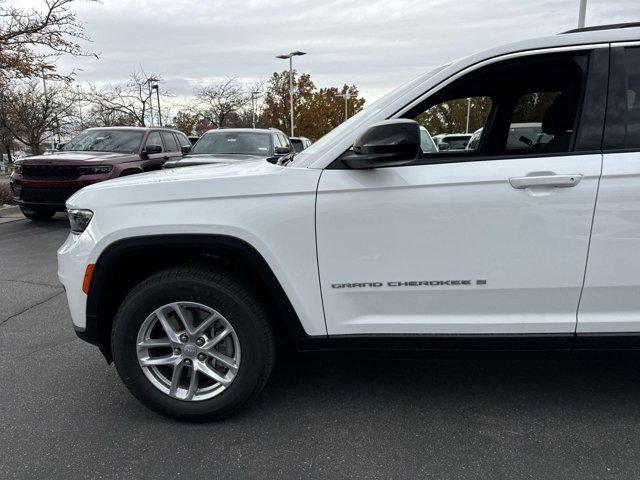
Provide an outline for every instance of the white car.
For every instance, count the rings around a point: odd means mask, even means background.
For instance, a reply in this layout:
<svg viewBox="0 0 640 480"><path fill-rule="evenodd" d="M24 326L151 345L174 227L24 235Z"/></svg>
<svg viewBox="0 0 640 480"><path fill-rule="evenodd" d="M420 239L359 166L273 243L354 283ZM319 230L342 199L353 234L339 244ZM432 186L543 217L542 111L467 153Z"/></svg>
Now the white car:
<svg viewBox="0 0 640 480"><path fill-rule="evenodd" d="M474 55L431 71L369 106L290 160L273 164L266 160L152 172L91 185L72 196L67 203L72 232L58 251L59 277L65 287L73 324L80 337L99 346L133 394L149 407L175 418L195 420L219 418L231 413L260 392L273 366L277 337L302 349L362 348L491 349L549 349L553 350L637 348L640 335L640 218L640 138L640 28L603 27L521 42ZM446 102L481 95L489 108L479 149L422 152L417 116ZM506 145L511 123L538 121L549 142L512 150Z"/></svg>

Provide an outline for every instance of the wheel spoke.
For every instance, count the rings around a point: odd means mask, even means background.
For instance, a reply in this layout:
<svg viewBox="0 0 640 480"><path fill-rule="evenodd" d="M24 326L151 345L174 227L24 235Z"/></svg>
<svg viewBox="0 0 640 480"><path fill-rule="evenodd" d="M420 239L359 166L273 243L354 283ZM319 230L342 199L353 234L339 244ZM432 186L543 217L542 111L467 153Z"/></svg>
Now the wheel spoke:
<svg viewBox="0 0 640 480"><path fill-rule="evenodd" d="M206 342L204 346L203 345L203 349L210 349L217 345L219 343L231 333L231 329L229 327L225 327L224 330L217 335L213 338Z"/></svg>
<svg viewBox="0 0 640 480"><path fill-rule="evenodd" d="M181 376L184 364L181 362L176 364L173 371L171 381L170 390L169 392L172 397L177 397L177 393L179 386Z"/></svg>
<svg viewBox="0 0 640 480"><path fill-rule="evenodd" d="M169 321L163 311L159 309L156 313L156 315L170 341L176 343L180 343L178 333L171 325Z"/></svg>
<svg viewBox="0 0 640 480"><path fill-rule="evenodd" d="M159 339L149 339L144 340L138 344L138 349L145 349L159 347L170 347L172 344L169 338Z"/></svg>
<svg viewBox="0 0 640 480"><path fill-rule="evenodd" d="M193 367L190 371L190 376L189 387L185 399L188 400L192 400L198 388L198 380L199 372Z"/></svg>
<svg viewBox="0 0 640 480"><path fill-rule="evenodd" d="M193 335L196 336L203 334L207 329L208 328L212 326L217 318L219 318L217 313L213 313L210 315L204 320L203 321L198 327L194 329Z"/></svg>
<svg viewBox="0 0 640 480"><path fill-rule="evenodd" d="M191 313L187 314L191 317L191 323L187 318L186 310L183 309L180 304L174 303L170 305L173 310L186 331L191 335L194 335L194 329L192 328L193 322L193 317Z"/></svg>
<svg viewBox="0 0 640 480"><path fill-rule="evenodd" d="M206 352L212 357L223 364L225 366L230 369L233 373L237 373L237 367L236 363L234 359L227 356L218 351L214 350L209 350L211 351Z"/></svg>
<svg viewBox="0 0 640 480"><path fill-rule="evenodd" d="M145 367L163 365L171 365L175 363L176 357L169 355L171 356L153 357L141 357L139 360L142 366Z"/></svg>
<svg viewBox="0 0 640 480"><path fill-rule="evenodd" d="M198 366L198 368L203 374L216 381L224 385L227 385L231 383L231 381L223 376L214 369L205 364L201 362Z"/></svg>

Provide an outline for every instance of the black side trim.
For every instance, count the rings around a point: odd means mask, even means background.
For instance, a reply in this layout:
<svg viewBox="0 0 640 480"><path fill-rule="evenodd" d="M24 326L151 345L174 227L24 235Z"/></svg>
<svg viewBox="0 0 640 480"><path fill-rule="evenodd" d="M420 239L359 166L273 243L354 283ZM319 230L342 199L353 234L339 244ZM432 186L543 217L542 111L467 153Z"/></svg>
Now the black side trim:
<svg viewBox="0 0 640 480"><path fill-rule="evenodd" d="M308 336L299 343L299 349L304 351L323 350L428 350L441 351L499 351L572 350L575 345L575 336L571 334L510 335L506 334L478 335L448 334L440 334L432 335L426 334L406 335L385 334L381 335L352 335Z"/></svg>

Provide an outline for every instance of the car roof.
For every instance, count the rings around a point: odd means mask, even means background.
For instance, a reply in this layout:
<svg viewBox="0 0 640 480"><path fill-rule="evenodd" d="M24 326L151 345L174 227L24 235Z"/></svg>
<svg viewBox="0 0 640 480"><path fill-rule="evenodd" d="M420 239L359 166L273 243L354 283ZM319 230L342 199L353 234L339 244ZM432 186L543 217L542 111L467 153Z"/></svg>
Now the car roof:
<svg viewBox="0 0 640 480"><path fill-rule="evenodd" d="M109 127L93 127L85 129L87 130L118 130L139 131L144 132L154 130L168 131L182 133L179 130L170 128L162 127L149 127L127 126L111 126Z"/></svg>
<svg viewBox="0 0 640 480"><path fill-rule="evenodd" d="M264 133L268 134L279 133L284 133L277 129L255 128L257 129L249 128L224 128L222 129L211 129L204 133L220 133L229 132L234 133L243 132Z"/></svg>

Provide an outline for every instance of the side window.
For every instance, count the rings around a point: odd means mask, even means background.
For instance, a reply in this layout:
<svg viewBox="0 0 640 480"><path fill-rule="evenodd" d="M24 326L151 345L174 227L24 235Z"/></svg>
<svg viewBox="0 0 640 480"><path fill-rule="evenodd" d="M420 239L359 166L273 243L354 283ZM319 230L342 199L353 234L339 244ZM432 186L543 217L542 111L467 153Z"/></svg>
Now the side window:
<svg viewBox="0 0 640 480"><path fill-rule="evenodd" d="M536 55L486 66L457 80L407 113L406 117L415 119L421 128L422 159L437 162L446 157L455 157L455 161L471 160L479 156L505 156L554 154L572 151L578 126L578 119L585 83L590 52L579 52L568 55ZM427 139L430 135L438 149L429 148Z"/></svg>
<svg viewBox="0 0 640 480"><path fill-rule="evenodd" d="M286 143L284 143L283 137L279 134L275 134L272 136L274 144L274 149L278 147L283 147L287 146Z"/></svg>
<svg viewBox="0 0 640 480"><path fill-rule="evenodd" d="M176 142L174 135L170 132L162 132L161 135L165 146L165 150L168 152L176 152L181 151Z"/></svg>
<svg viewBox="0 0 640 480"><path fill-rule="evenodd" d="M184 134L180 133L175 133L179 145L181 146L179 147L190 147L193 145L192 144L189 140Z"/></svg>
<svg viewBox="0 0 640 480"><path fill-rule="evenodd" d="M625 119L625 148L634 149L640 148L640 48L625 48L626 86L625 85L626 94L626 108L624 113Z"/></svg>
<svg viewBox="0 0 640 480"><path fill-rule="evenodd" d="M155 131L149 134L146 141L145 146L153 145L157 145L164 149L162 141L159 132Z"/></svg>
<svg viewBox="0 0 640 480"><path fill-rule="evenodd" d="M555 146L561 151L568 151L575 115L575 110L572 115L568 115L564 125L545 126L549 133L543 133L542 127L545 116L551 106L559 102L560 91L553 91L549 92L537 92L524 94L517 101L512 115L505 149L506 153L525 153L533 151L549 149L549 142L559 135L563 135L563 147Z"/></svg>
<svg viewBox="0 0 640 480"><path fill-rule="evenodd" d="M287 148L292 149L292 147L287 137L281 134L279 134L283 146Z"/></svg>

